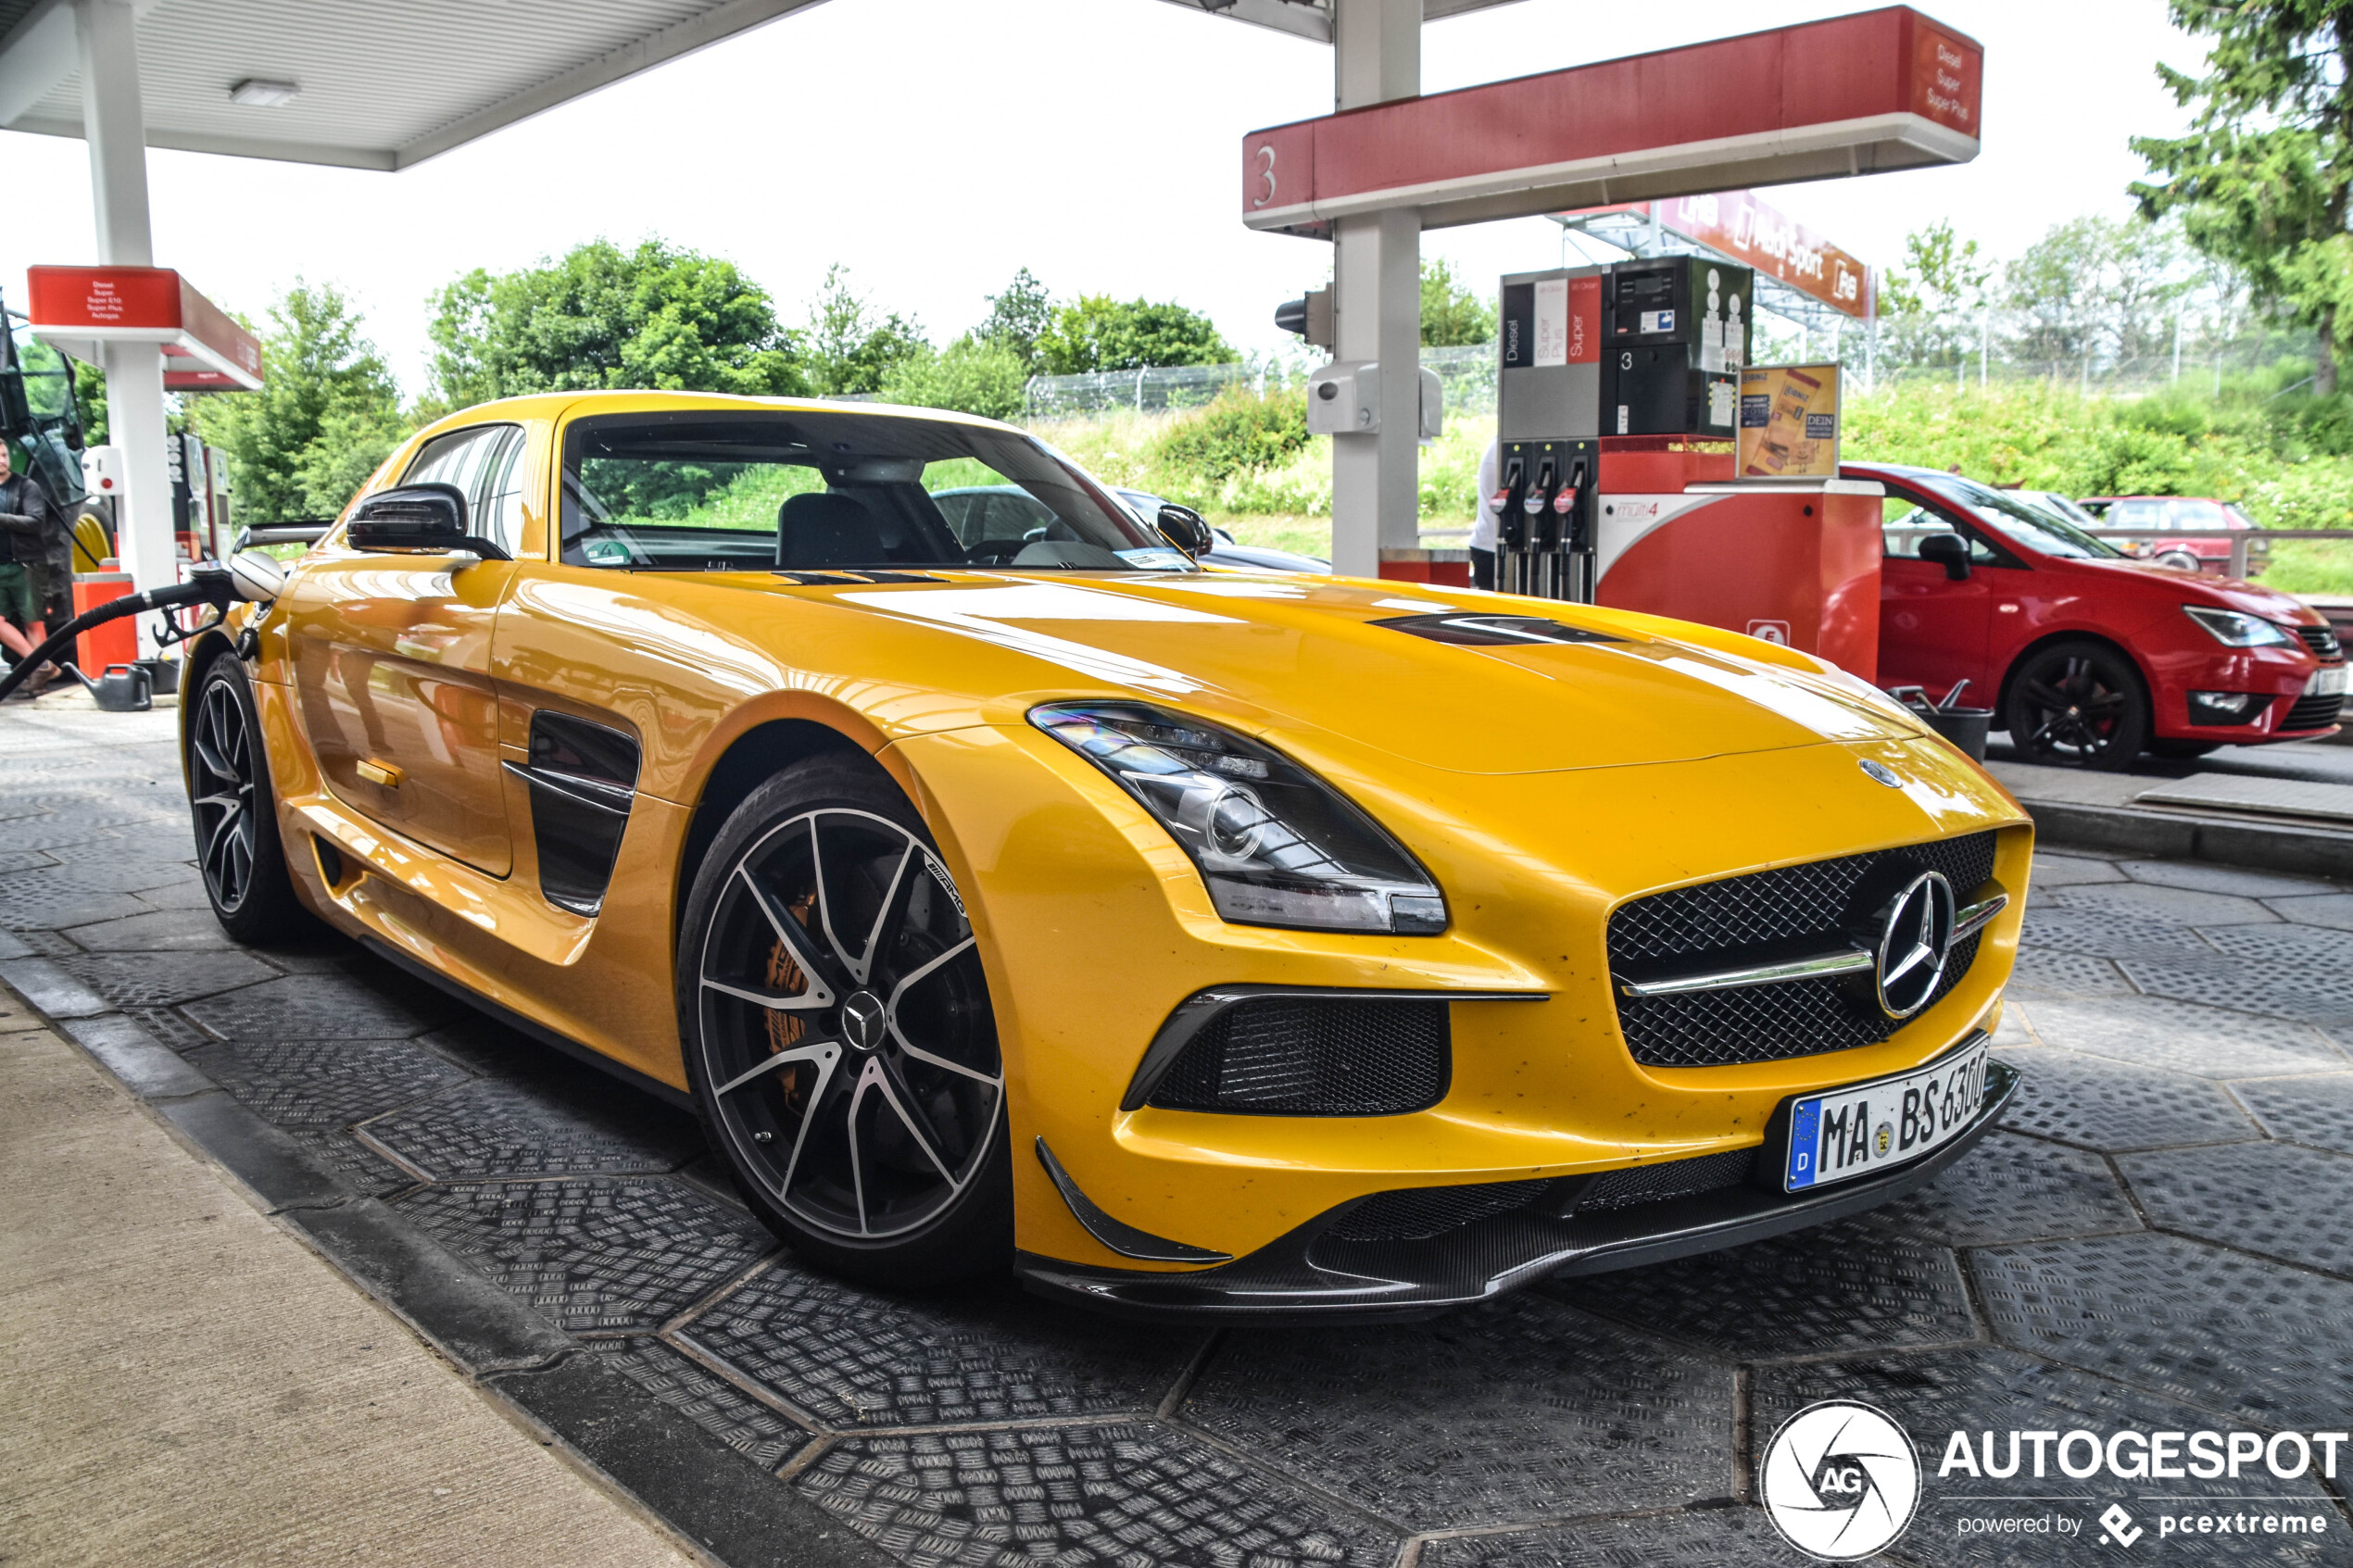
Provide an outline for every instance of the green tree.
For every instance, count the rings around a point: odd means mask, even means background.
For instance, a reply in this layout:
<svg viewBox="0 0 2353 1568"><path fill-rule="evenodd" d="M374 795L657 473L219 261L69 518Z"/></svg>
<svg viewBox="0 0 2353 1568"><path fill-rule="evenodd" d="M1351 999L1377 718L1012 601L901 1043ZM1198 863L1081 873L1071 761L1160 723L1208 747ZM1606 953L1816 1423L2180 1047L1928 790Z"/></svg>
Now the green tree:
<svg viewBox="0 0 2353 1568"><path fill-rule="evenodd" d="M600 239L576 247L558 261L496 276L479 268L439 291L429 333L435 346L433 381L440 400L456 408L503 396L553 390L654 388L786 395L807 390L791 335L779 326L768 295L727 262L648 240L629 252Z"/></svg>
<svg viewBox="0 0 2353 1568"><path fill-rule="evenodd" d="M828 268L803 336L808 374L814 390L823 395L875 395L905 363L931 356L931 347L917 320L893 313L877 317L869 300L849 287L848 268L837 263Z"/></svg>
<svg viewBox="0 0 2353 1568"><path fill-rule="evenodd" d="M2147 217L2180 212L2193 245L2244 270L2258 295L2278 306L2319 334L2316 390L2329 395L2337 388L2336 350L2340 315L2353 305L2353 241L2347 233L2348 191L2353 191L2353 6L2339 0L2169 0L2173 25L2211 40L2204 75L2194 76L2159 64L2158 74L2181 105L2196 109L2188 134L2177 138L2134 137L2130 144L2147 163L2153 179L2130 187Z"/></svg>
<svg viewBox="0 0 2353 1568"><path fill-rule="evenodd" d="M967 334L940 353L925 352L898 360L878 391L883 402L948 409L1002 420L1017 419L1024 410L1027 367L1013 347L1001 340Z"/></svg>
<svg viewBox="0 0 2353 1568"><path fill-rule="evenodd" d="M1494 302L1459 281L1450 261L1425 257L1421 263L1420 288L1421 343L1427 346L1477 345L1491 343L1497 333L1498 313Z"/></svg>
<svg viewBox="0 0 2353 1568"><path fill-rule="evenodd" d="M362 334L362 318L332 285L311 286L298 280L271 309L262 337L267 379L261 391L208 395L193 404L190 420L203 439L231 454L233 492L240 521L261 523L338 514L360 484L409 433L391 375L374 345Z"/></svg>
<svg viewBox="0 0 2353 1568"><path fill-rule="evenodd" d="M1962 241L1945 219L1907 235L1904 265L1888 270L1881 296L1882 354L1897 364L1952 364L1977 343L1979 332L1976 314L1982 306L1993 268L1974 239Z"/></svg>
<svg viewBox="0 0 2353 1568"><path fill-rule="evenodd" d="M2120 363L2159 356L2170 348L2173 313L2195 282L2176 226L2089 215L2056 225L2005 270L2002 303L2012 315L2012 356L2037 363L2074 362L2095 355Z"/></svg>
<svg viewBox="0 0 2353 1568"><path fill-rule="evenodd" d="M1069 374L1167 366L1232 363L1239 358L1207 317L1173 303L1153 303L1139 299L1123 302L1100 295L1084 296L1055 310L1051 327L1037 342L1046 374Z"/></svg>
<svg viewBox="0 0 2353 1568"><path fill-rule="evenodd" d="M75 406L86 445L105 445L107 439L108 422L105 372L101 367L78 362L74 365Z"/></svg>
<svg viewBox="0 0 2353 1568"><path fill-rule="evenodd" d="M1043 364L1038 345L1052 325L1053 308L1047 288L1026 268L1020 269L1003 292L988 297L991 311L972 334L979 340L999 344L1012 351L1023 364L1026 374L1043 373Z"/></svg>

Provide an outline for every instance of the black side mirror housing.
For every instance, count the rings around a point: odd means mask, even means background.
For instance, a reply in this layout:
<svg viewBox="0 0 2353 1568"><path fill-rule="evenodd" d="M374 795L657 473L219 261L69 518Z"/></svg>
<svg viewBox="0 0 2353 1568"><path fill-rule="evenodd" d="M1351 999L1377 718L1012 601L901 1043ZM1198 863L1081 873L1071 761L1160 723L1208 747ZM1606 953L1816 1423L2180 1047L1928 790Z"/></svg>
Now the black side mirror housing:
<svg viewBox="0 0 2353 1568"><path fill-rule="evenodd" d="M1157 530L1180 550L1196 558L1214 548L1215 541L1212 528L1199 513L1184 506L1169 503L1161 508L1155 518Z"/></svg>
<svg viewBox="0 0 2353 1568"><path fill-rule="evenodd" d="M1971 574L1969 542L1956 533L1928 534L1919 541L1918 551L1919 558L1942 563L1948 581L1966 581Z"/></svg>
<svg viewBox="0 0 2353 1568"><path fill-rule="evenodd" d="M444 483L430 482L389 489L364 498L355 509L345 531L345 543L360 551L419 551L443 553L471 552L485 559L510 559L507 551L491 542L469 533L466 495L457 486Z"/></svg>

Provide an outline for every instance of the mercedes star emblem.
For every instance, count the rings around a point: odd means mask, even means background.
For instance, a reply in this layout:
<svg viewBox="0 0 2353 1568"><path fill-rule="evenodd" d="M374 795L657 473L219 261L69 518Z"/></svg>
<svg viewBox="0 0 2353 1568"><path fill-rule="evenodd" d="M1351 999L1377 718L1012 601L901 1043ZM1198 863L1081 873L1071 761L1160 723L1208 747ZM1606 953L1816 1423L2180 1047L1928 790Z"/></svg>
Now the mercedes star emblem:
<svg viewBox="0 0 2353 1568"><path fill-rule="evenodd" d="M1948 880L1931 870L1919 874L1895 897L1888 909L1876 955L1876 986L1881 1008L1890 1018L1906 1019L1921 1010L1934 993L1943 975L1952 943L1957 904Z"/></svg>

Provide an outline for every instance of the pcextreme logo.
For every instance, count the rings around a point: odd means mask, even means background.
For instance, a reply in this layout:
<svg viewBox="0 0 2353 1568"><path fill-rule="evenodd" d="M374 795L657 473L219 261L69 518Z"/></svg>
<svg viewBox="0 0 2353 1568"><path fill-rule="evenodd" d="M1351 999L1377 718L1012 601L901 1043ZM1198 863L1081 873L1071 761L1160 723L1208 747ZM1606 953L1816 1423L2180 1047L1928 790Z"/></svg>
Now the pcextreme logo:
<svg viewBox="0 0 2353 1568"><path fill-rule="evenodd" d="M1906 1429L1884 1412L1860 1402L1835 1400L1806 1406L1783 1424L1768 1445L1760 1466L1759 1493L1769 1520L1791 1545L1819 1561L1844 1562L1872 1556L1900 1538L1909 1524L1919 1499L1922 1466Z"/></svg>

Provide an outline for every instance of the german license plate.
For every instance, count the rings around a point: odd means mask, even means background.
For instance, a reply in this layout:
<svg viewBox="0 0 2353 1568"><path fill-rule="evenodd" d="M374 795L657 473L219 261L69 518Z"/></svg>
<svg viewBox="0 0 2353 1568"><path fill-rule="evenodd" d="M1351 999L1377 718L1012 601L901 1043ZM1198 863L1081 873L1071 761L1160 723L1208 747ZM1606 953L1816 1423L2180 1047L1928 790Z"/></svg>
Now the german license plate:
<svg viewBox="0 0 2353 1568"><path fill-rule="evenodd" d="M1972 1043L1915 1072L1800 1098L1792 1105L1784 1190L1799 1191L1874 1174L1919 1159L1951 1140L1966 1128L1983 1100L1990 1040L1982 1033Z"/></svg>
<svg viewBox="0 0 2353 1568"><path fill-rule="evenodd" d="M2308 684L2307 696L2334 696L2346 694L2347 684L2347 666L2339 665L2320 669Z"/></svg>

